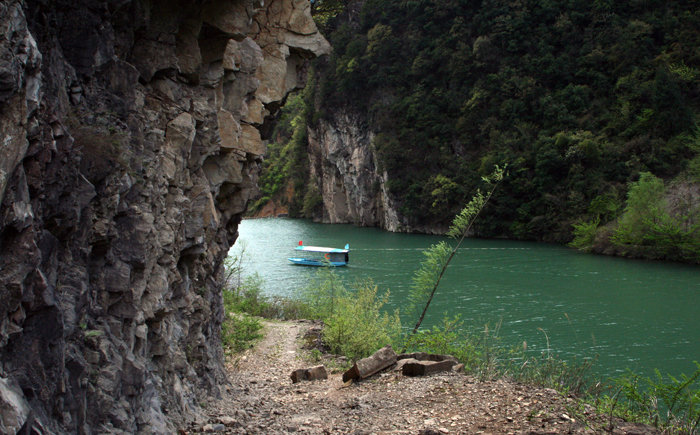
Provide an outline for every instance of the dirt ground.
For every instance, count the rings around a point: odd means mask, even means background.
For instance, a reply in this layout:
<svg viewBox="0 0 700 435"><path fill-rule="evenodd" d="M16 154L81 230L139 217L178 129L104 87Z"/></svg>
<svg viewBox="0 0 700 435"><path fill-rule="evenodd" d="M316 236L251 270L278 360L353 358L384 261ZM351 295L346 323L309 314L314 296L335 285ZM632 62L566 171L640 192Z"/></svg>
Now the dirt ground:
<svg viewBox="0 0 700 435"><path fill-rule="evenodd" d="M594 433L641 434L657 433L650 427L614 420L611 429L609 417L594 415L591 409L581 409L573 399L562 396L554 390L534 388L502 380L481 382L467 375L451 372L424 377L406 377L391 369L360 382L343 385L341 372L329 373L328 380L292 383L290 377L292 370L309 367L319 364L309 360L308 351L301 349L303 335L311 324L306 322L266 322L265 338L254 348L229 362L228 371L230 382L222 399L205 404L209 420L181 432L187 433L276 434L288 433L321 434L586 434Z"/></svg>

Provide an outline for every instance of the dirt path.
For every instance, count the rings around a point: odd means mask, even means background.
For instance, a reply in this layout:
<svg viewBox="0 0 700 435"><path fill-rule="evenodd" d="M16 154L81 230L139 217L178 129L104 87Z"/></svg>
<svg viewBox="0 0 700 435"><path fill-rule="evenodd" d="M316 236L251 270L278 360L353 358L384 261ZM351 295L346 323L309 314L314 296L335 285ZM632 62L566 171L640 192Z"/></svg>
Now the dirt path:
<svg viewBox="0 0 700 435"><path fill-rule="evenodd" d="M293 370L316 365L303 359L304 351L299 349L300 339L310 324L301 322L267 322L265 338L256 347L229 364L230 384L222 400L207 404L209 423L191 432L211 432L245 434L266 434L289 433L322 434L348 433L359 434L507 434L610 433L602 429L608 419L594 416L583 409L573 410L575 402L549 389L538 389L504 381L478 382L474 378L453 372L418 378L403 377L399 372L387 371L368 380L347 386L343 385L340 373L330 374L328 380L292 384L289 376ZM612 433L654 433L644 426L622 425L618 422Z"/></svg>

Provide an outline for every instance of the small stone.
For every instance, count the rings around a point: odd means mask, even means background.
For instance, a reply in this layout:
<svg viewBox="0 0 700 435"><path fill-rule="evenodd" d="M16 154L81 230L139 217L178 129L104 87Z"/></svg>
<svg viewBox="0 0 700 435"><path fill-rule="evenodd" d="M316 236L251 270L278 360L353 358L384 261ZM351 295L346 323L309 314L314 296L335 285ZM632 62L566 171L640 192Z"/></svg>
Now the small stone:
<svg viewBox="0 0 700 435"><path fill-rule="evenodd" d="M219 422L224 425L228 427L234 426L236 424L236 420L234 418L226 416L224 416L219 418Z"/></svg>
<svg viewBox="0 0 700 435"><path fill-rule="evenodd" d="M222 424L206 424L202 429L205 433L221 432L225 430L225 426Z"/></svg>

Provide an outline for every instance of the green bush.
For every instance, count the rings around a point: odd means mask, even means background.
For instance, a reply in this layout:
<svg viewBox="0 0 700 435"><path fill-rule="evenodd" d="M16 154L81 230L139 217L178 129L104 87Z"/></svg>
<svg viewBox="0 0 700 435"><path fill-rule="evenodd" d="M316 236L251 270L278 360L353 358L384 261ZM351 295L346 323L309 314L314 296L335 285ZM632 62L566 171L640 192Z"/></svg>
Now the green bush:
<svg viewBox="0 0 700 435"><path fill-rule="evenodd" d="M615 380L613 387L616 391L613 395L608 395L598 398L598 407L600 411L634 421L638 421L653 425L661 429L666 433L677 433L696 434L700 421L700 364L696 363L696 370L692 376L681 375L680 379L672 376L663 377L657 369L654 378L642 377L630 372Z"/></svg>
<svg viewBox="0 0 700 435"><path fill-rule="evenodd" d="M262 337L261 330L263 327L258 319L242 313L226 311L221 334L223 347L227 355L238 353L253 346L255 342Z"/></svg>
<svg viewBox="0 0 700 435"><path fill-rule="evenodd" d="M263 314L269 307L269 303L261 294L262 278L256 274L251 276L245 277L239 286L232 288L227 288L223 289L224 305L228 311L251 314L249 315L264 317Z"/></svg>
<svg viewBox="0 0 700 435"><path fill-rule="evenodd" d="M348 290L332 269L328 268L320 271L315 282L305 291L303 300L309 305L311 316L324 322L323 341L333 353L344 355L353 360L368 356L385 345L398 345L401 333L401 326L397 311L392 314L382 311L383 306L388 302L389 292L377 296L377 287L369 280L356 283Z"/></svg>
<svg viewBox="0 0 700 435"><path fill-rule="evenodd" d="M574 238L572 242L570 242L569 246L585 251L589 251L594 243L598 227L600 220L597 218L589 222L582 222L578 224L574 224L573 227Z"/></svg>
<svg viewBox="0 0 700 435"><path fill-rule="evenodd" d="M618 226L611 238L612 242L630 255L654 258L696 262L700 261L700 205L692 200L692 183L688 189L688 194L691 198L686 200L680 205L671 206L668 201L669 192L662 180L649 173L641 173L639 181L631 184L628 193L627 204L623 214L620 218Z"/></svg>
<svg viewBox="0 0 700 435"><path fill-rule="evenodd" d="M380 310L387 303L389 295L387 291L382 297L377 297L377 287L371 281L356 284L355 292L346 292L338 298L333 314L325 320L326 325L323 331L323 339L333 353L345 355L350 359L355 360L366 357L385 345L396 345L400 336L401 328L398 311L391 315Z"/></svg>

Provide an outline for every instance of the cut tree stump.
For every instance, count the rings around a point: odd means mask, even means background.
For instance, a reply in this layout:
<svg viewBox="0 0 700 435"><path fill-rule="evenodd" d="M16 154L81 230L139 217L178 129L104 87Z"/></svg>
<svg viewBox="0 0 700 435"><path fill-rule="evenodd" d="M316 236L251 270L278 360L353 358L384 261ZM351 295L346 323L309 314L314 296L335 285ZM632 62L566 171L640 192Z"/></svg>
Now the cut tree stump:
<svg viewBox="0 0 700 435"><path fill-rule="evenodd" d="M296 383L301 381L305 381L324 380L328 378L327 371L323 365L317 366L305 369L300 369L296 370L291 373L290 377L293 383Z"/></svg>
<svg viewBox="0 0 700 435"><path fill-rule="evenodd" d="M402 374L406 376L424 376L445 371L450 371L455 364L455 360L447 359L449 360L437 361L420 361L408 362L402 366Z"/></svg>
<svg viewBox="0 0 700 435"><path fill-rule="evenodd" d="M343 383L351 380L364 379L394 364L397 360L397 356L391 346L385 346L369 357L360 360L355 363L354 366L343 374Z"/></svg>

